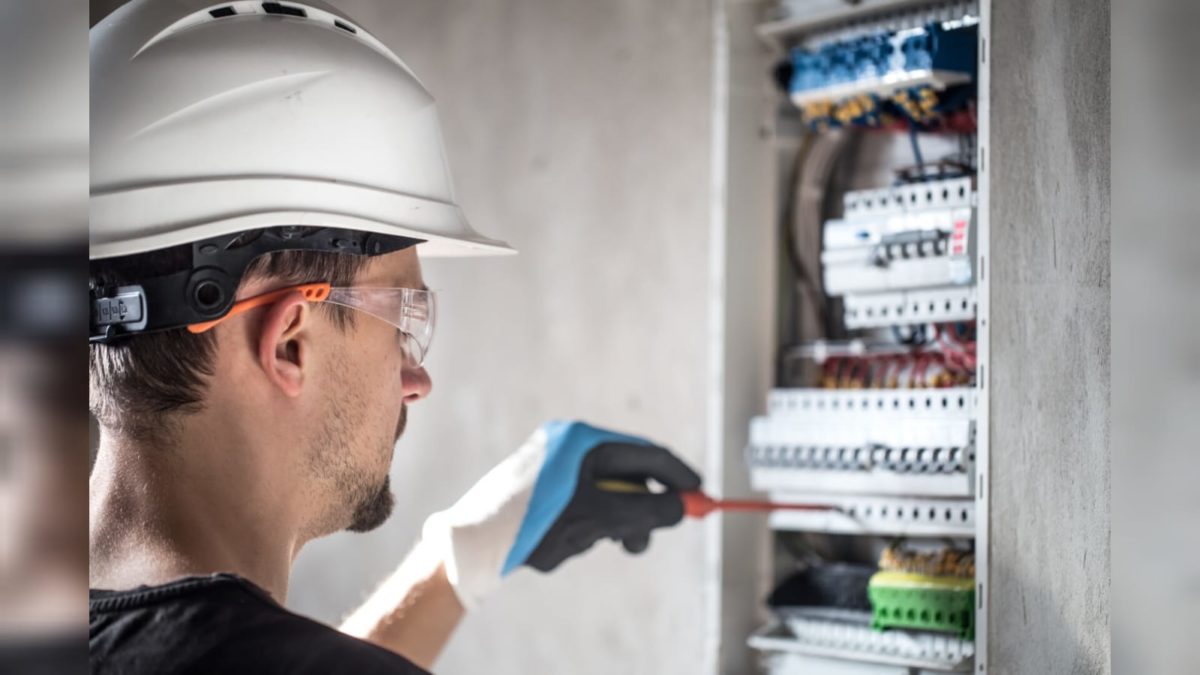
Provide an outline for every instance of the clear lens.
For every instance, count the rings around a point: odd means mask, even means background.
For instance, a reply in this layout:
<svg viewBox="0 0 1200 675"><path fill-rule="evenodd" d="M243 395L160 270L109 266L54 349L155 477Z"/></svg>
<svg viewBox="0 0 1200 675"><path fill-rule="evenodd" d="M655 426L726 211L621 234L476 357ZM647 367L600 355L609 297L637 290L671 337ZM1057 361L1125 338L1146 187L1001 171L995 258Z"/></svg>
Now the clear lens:
<svg viewBox="0 0 1200 675"><path fill-rule="evenodd" d="M420 343L412 336L407 333L401 332L397 332L406 361L406 364L410 367L420 367L424 364L425 356L424 349Z"/></svg>
<svg viewBox="0 0 1200 675"><path fill-rule="evenodd" d="M433 336L436 314L435 297L432 291L407 288L383 288L350 287L331 289L327 302L344 306L368 313L396 327L402 334L402 347L414 366L421 366L428 353Z"/></svg>

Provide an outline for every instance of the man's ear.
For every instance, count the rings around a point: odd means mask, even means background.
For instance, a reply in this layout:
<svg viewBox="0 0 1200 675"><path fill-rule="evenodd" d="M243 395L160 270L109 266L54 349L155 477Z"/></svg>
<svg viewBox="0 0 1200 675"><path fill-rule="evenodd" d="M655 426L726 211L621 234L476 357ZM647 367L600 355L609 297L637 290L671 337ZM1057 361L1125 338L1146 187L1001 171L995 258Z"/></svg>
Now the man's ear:
<svg viewBox="0 0 1200 675"><path fill-rule="evenodd" d="M310 349L306 331L311 316L309 306L302 293L297 291L276 302L268 307L259 328L258 341L258 351L260 364L270 381L287 396L296 397L301 392Z"/></svg>

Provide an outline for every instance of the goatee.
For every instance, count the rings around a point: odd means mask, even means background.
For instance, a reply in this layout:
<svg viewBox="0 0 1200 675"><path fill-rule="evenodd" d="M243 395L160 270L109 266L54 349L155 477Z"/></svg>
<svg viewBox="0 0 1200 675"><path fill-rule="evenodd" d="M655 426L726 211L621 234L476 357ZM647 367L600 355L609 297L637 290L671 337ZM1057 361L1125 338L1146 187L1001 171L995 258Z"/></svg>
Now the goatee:
<svg viewBox="0 0 1200 675"><path fill-rule="evenodd" d="M368 532L381 526L390 516L394 507L394 497L390 489L390 476L385 476L384 480L377 491L360 501L355 508L350 525L346 529L352 532Z"/></svg>

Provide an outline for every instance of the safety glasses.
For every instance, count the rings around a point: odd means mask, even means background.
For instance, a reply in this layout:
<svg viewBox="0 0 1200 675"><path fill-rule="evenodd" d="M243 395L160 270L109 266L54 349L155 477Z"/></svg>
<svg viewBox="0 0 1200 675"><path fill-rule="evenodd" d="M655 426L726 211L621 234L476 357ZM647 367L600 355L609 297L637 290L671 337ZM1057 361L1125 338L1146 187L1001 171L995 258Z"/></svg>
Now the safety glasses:
<svg viewBox="0 0 1200 675"><path fill-rule="evenodd" d="M283 288L236 302L226 314L216 320L188 325L190 333L202 333L241 313L276 302L294 292L301 292L309 302L326 302L365 312L395 327L400 333L405 355L416 368L423 365L431 344L435 322L435 296L432 291L408 288L334 287L327 283L314 283Z"/></svg>

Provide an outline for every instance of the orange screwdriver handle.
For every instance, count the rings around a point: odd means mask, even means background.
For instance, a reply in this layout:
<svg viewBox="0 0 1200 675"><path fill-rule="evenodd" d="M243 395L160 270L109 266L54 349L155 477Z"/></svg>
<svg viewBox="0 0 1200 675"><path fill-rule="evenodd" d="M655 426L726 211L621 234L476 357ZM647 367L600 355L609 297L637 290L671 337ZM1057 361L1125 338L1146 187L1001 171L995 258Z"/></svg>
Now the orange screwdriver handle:
<svg viewBox="0 0 1200 675"><path fill-rule="evenodd" d="M717 508L716 501L703 492L699 491L685 491L680 495L683 502L685 515L691 518L702 518L708 515Z"/></svg>

